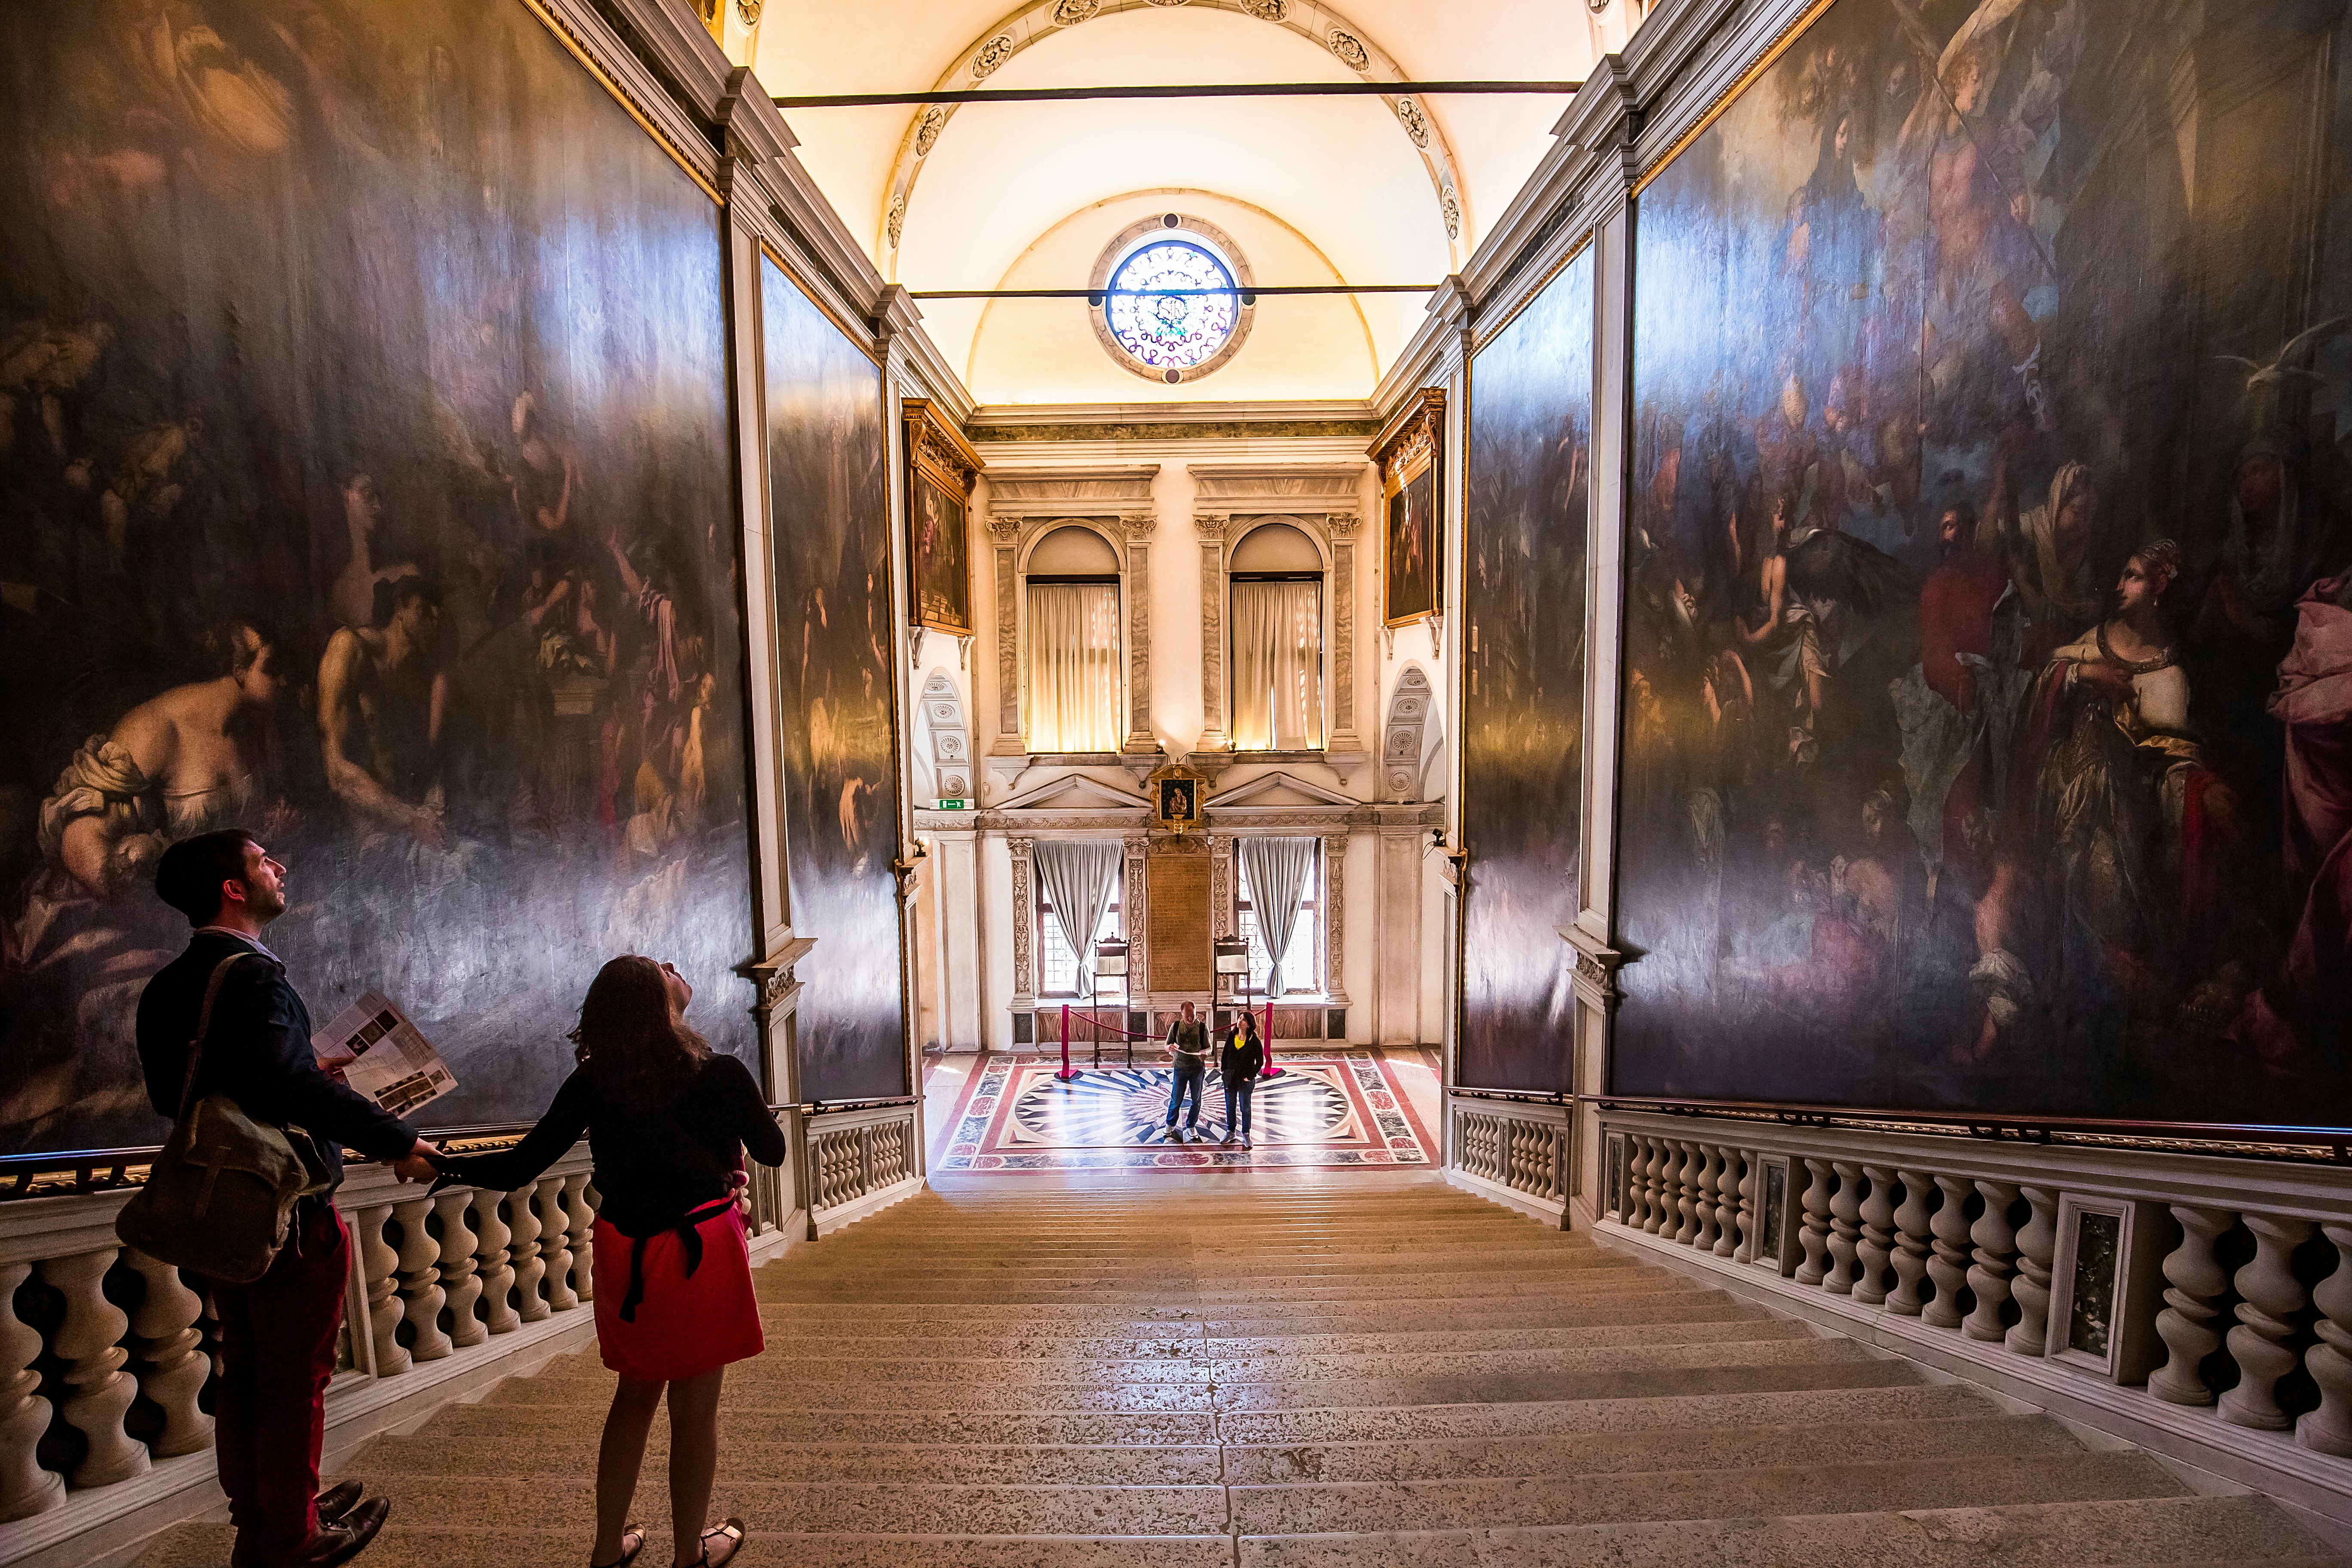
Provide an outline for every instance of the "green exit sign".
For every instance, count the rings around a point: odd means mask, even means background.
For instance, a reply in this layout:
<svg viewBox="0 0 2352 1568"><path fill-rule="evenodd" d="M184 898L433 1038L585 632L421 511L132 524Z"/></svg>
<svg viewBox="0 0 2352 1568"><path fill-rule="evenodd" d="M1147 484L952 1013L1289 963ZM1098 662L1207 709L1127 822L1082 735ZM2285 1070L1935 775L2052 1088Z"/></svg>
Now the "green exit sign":
<svg viewBox="0 0 2352 1568"><path fill-rule="evenodd" d="M943 798L937 801L938 810L965 810L968 805L964 798Z"/></svg>

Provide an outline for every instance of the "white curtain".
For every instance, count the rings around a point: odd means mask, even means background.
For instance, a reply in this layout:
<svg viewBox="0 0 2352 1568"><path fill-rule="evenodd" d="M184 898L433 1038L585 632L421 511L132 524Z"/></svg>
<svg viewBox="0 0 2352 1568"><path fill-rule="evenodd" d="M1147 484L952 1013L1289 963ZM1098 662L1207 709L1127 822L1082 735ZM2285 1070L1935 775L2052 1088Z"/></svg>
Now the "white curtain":
<svg viewBox="0 0 2352 1568"><path fill-rule="evenodd" d="M1311 582L1235 582L1232 586L1234 745L1238 749L1307 750L1323 747L1321 584Z"/></svg>
<svg viewBox="0 0 2352 1568"><path fill-rule="evenodd" d="M1115 897L1124 847L1118 840L1040 841L1034 846L1034 859L1036 874L1078 962L1080 995L1092 997L1093 939Z"/></svg>
<svg viewBox="0 0 2352 1568"><path fill-rule="evenodd" d="M1116 584L1034 584L1027 588L1029 698L1029 750L1040 752L1101 752L1118 751L1123 738L1119 724L1118 591Z"/></svg>
<svg viewBox="0 0 2352 1568"><path fill-rule="evenodd" d="M1258 928L1272 960L1268 993L1277 997L1285 994L1282 966L1312 874L1318 840L1313 837L1243 837L1236 841Z"/></svg>

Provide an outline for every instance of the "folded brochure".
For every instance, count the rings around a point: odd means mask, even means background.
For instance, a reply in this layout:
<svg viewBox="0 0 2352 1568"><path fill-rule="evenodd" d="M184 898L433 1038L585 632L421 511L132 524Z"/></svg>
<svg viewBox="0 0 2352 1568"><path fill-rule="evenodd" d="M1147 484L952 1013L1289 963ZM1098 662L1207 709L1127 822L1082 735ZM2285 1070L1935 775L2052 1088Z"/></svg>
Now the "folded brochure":
<svg viewBox="0 0 2352 1568"><path fill-rule="evenodd" d="M362 995L312 1037L320 1067L394 1115L405 1115L457 1087L453 1075L411 1020L383 994L372 992Z"/></svg>

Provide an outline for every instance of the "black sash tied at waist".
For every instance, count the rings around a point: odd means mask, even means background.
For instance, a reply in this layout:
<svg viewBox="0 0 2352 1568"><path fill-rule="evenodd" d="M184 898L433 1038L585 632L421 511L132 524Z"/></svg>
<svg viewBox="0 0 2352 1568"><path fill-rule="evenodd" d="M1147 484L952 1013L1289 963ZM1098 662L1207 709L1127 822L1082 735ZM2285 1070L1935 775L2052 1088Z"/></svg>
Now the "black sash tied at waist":
<svg viewBox="0 0 2352 1568"><path fill-rule="evenodd" d="M690 1279L701 1264L704 1248L698 1226L704 1221L734 1205L732 1195L702 1205L688 1212L674 1224L632 1237L629 1281L617 1314L620 1321L633 1323L645 1293L643 1262L647 1242L656 1236L675 1233L682 1243L685 1259L684 1275Z"/></svg>

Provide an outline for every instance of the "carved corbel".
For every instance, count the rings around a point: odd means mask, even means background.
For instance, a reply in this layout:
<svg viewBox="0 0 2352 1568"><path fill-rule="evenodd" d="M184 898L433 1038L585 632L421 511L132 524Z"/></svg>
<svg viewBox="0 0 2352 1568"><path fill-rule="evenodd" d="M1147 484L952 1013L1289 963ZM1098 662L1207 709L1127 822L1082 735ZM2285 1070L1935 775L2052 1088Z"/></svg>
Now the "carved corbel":
<svg viewBox="0 0 2352 1568"><path fill-rule="evenodd" d="M1572 951L1574 987L1580 1000L1604 1014L1612 1012L1623 996L1614 976L1625 961L1625 953L1605 944L1576 925L1565 925L1555 928Z"/></svg>

